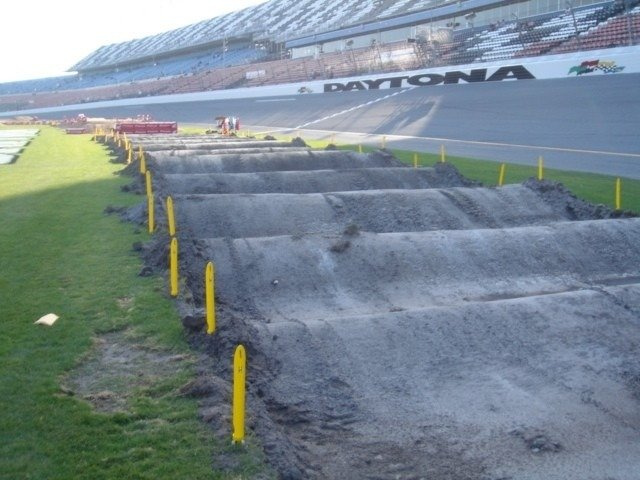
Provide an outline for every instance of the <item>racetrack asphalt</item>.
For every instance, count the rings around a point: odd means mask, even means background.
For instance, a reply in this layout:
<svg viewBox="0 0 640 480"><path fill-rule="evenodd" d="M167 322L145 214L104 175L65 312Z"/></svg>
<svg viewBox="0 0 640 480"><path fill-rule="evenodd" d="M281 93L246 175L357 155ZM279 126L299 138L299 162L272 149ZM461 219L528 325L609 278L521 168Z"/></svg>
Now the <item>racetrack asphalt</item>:
<svg viewBox="0 0 640 480"><path fill-rule="evenodd" d="M92 109L90 105L80 106L76 112L98 116L119 117L150 113L155 119L214 126L215 116L234 115L241 119L243 128L282 132L287 135L299 131L303 137L335 138L339 142L380 144L381 136L385 134L389 146L415 151L437 152L442 144L450 155L534 165L539 155L544 155L546 167L640 179L640 74L617 74L546 80L528 80L396 89L310 94L273 98L173 103L153 105ZM56 117L54 113L43 117Z"/></svg>

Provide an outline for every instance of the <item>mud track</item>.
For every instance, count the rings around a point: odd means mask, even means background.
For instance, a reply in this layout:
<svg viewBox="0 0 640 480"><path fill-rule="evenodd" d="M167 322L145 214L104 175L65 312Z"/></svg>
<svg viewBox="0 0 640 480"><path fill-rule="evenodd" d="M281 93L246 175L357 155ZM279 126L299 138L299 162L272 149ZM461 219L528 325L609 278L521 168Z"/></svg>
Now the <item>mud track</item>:
<svg viewBox="0 0 640 480"><path fill-rule="evenodd" d="M180 271L187 288L179 302L194 345L210 355L202 370L228 380L232 350L239 342L248 346L250 426L262 442L269 460L282 478L341 479L638 479L640 456L640 219L582 202L556 183L534 181L497 188L484 188L466 180L446 163L423 169L406 168L384 151L368 155L333 151L309 151L301 145L201 138L133 138L147 150L157 197L174 196L180 246ZM213 336L203 334L203 268L210 259L216 264L219 331ZM202 402L203 418L219 431L227 420L219 412L228 410L228 389L211 387ZM144 250L148 264L165 271L167 237L161 234Z"/></svg>

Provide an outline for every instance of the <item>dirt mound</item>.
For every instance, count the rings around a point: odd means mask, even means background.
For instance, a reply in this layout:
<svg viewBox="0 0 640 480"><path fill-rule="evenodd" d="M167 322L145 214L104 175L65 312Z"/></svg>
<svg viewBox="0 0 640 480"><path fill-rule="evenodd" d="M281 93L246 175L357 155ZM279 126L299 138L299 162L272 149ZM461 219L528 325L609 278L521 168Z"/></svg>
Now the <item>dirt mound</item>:
<svg viewBox="0 0 640 480"><path fill-rule="evenodd" d="M557 211L565 215L572 220L606 219L609 218L628 218L638 216L631 211L617 211L601 204L595 205L578 198L572 193L561 183L547 180L539 181L535 178L531 178L522 184L536 192L544 199L544 201Z"/></svg>
<svg viewBox="0 0 640 480"><path fill-rule="evenodd" d="M349 225L356 225L362 231L382 233L515 227L529 225L541 225L568 219L556 213L544 200L527 188L520 186L512 186L501 189L469 188L372 190L315 194L268 194L186 195L174 196L176 215L180 222L189 226L196 237L263 237L283 235L303 235L315 233L339 234Z"/></svg>
<svg viewBox="0 0 640 480"><path fill-rule="evenodd" d="M278 425L298 449L307 475L302 478L345 478L372 478L415 478L431 474L433 478L557 478L559 470L564 478L632 478L638 447L628 442L638 434L634 419L638 403L626 386L624 372L640 368L633 346L638 337L638 315L617 302L620 294L633 295L638 306L640 291L637 285L600 290L586 290L518 299L471 303L410 311L302 322L295 320L261 325L267 355L278 360L279 370L262 397L299 408L329 409L323 402L334 402L324 382L328 378L341 387L342 404L353 400L357 406L332 427L309 416L304 424L279 416ZM593 456L593 451L607 451L607 457ZM604 339L603 332L621 332Z"/></svg>
<svg viewBox="0 0 640 480"><path fill-rule="evenodd" d="M297 151L303 152L310 150L307 148L297 148L285 146L277 147L248 147L242 146L244 147L197 149L193 148L181 149L174 149L168 148L164 150L156 150L150 155L166 155L186 157L202 155L217 154L215 155L230 154L240 154L263 153L281 153Z"/></svg>
<svg viewBox="0 0 640 480"><path fill-rule="evenodd" d="M180 244L181 308L194 345L211 358L202 371L214 376L193 389L202 395L203 417L219 433L227 427L228 388L207 388L207 382L228 382L232 349L240 342L248 348L250 425L282 478L419 478L495 480L501 478L633 478L640 465L637 416L640 363L635 350L640 340L640 221L579 200L560 185L534 181L498 188L483 188L463 179L452 166L440 164L428 169L406 168L384 150L367 155L335 150L213 154L175 155L164 152L149 155L158 197L174 196ZM215 262L219 331L213 336L204 335L202 284L207 261ZM141 249L151 267L162 272L167 269L168 238L163 234ZM164 232L161 210L157 221Z"/></svg>
<svg viewBox="0 0 640 480"><path fill-rule="evenodd" d="M149 156L149 168L165 173L236 173L330 169L343 169L402 166L400 162L389 156L381 153L361 154L351 152L329 151L296 151L284 153L276 153L268 152L253 154L202 155L191 157L177 157L161 153Z"/></svg>
<svg viewBox="0 0 640 480"><path fill-rule="evenodd" d="M142 147L144 151L152 152L162 150L205 150L209 151L214 150L238 148L264 148L287 147L305 147L306 144L268 140L242 139L234 137L210 138L199 136L190 137L186 136L158 138L151 137L144 139L131 137L132 141L136 143L136 147Z"/></svg>
<svg viewBox="0 0 640 480"><path fill-rule="evenodd" d="M431 168L409 169L405 167L326 170L258 172L245 173L175 174L167 174L163 176L166 191L176 194L266 193L304 193L390 189L421 189L451 187L473 184L462 179L457 171L440 168Z"/></svg>
<svg viewBox="0 0 640 480"><path fill-rule="evenodd" d="M640 235L640 219L627 221L560 222L549 226L483 230L480 236L477 230L447 231L446 242L441 231L375 234L363 233L350 239L348 248L333 250L344 238L336 235L315 235L228 239L202 239L200 249L214 261L221 281L217 291L221 299L234 306L251 305L252 311L272 320L331 318L337 316L370 314L382 311L411 310L463 302L518 298L575 290L605 284L615 278L621 281L638 282L637 266L629 264L628 258L640 258L640 244L634 240ZM191 262L197 267L193 274L198 279L207 260L195 258Z"/></svg>

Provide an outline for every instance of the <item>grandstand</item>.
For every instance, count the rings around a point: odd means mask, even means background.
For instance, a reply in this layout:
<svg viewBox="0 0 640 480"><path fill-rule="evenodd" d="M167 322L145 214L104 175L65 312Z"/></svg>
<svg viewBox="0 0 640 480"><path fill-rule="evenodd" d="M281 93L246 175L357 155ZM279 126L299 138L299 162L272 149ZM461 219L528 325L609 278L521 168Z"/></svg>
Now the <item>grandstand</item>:
<svg viewBox="0 0 640 480"><path fill-rule="evenodd" d="M322 0L272 0L263 4L148 37L102 46L71 67L72 74L66 76L0 84L0 111L11 111L133 97L215 90L295 82L373 72L388 72L553 54L637 44L640 34L640 0L529 0L521 1L481 0Z"/></svg>

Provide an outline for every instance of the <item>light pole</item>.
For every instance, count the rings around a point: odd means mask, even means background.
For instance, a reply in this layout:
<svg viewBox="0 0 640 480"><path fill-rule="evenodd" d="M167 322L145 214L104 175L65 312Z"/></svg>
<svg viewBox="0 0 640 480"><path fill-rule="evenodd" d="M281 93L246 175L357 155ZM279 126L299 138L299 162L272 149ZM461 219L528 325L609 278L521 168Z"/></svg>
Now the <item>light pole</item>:
<svg viewBox="0 0 640 480"><path fill-rule="evenodd" d="M222 68L224 69L226 64L225 62L226 58L227 44L227 39L226 34L223 35L222 52Z"/></svg>
<svg viewBox="0 0 640 480"><path fill-rule="evenodd" d="M578 28L572 1L571 0L567 0L566 3L565 3L571 14L573 22L575 33L575 37L579 48L580 46L581 48L581 42L579 36Z"/></svg>
<svg viewBox="0 0 640 480"><path fill-rule="evenodd" d="M227 40L226 33L223 34L222 51L222 59L221 80L221 86L223 90L225 87L225 74L226 58L227 44Z"/></svg>
<svg viewBox="0 0 640 480"><path fill-rule="evenodd" d="M628 43L631 47L634 43L633 33L632 22L631 14L629 6L629 1L627 0L623 0L627 23L628 37Z"/></svg>
<svg viewBox="0 0 640 480"><path fill-rule="evenodd" d="M522 28L520 20L519 22L519 17L516 13L512 13L512 16L516 21L517 26L518 30L518 37L521 44L523 51L525 47L522 37Z"/></svg>

